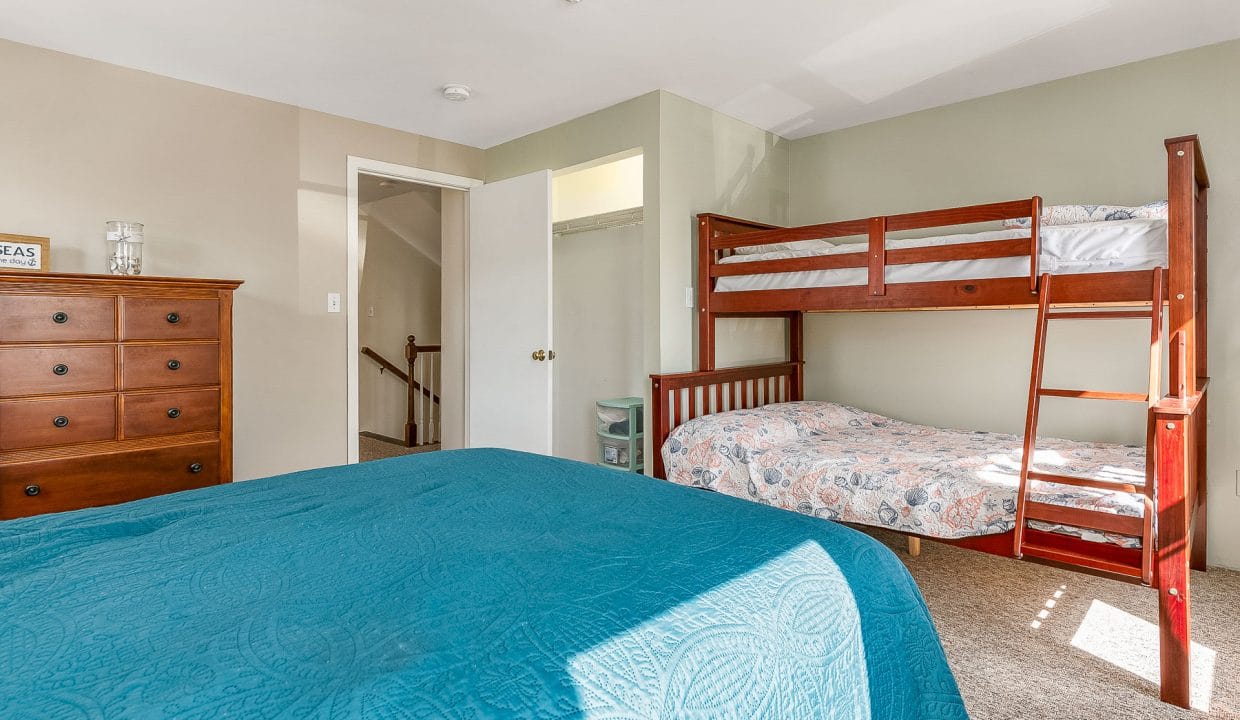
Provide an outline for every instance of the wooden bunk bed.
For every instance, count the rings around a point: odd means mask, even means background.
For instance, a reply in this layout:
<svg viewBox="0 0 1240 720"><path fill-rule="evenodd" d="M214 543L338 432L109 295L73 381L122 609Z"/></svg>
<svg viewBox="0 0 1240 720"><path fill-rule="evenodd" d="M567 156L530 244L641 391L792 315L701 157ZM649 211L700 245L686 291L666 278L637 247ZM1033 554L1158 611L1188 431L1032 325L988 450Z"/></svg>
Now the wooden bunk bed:
<svg viewBox="0 0 1240 720"><path fill-rule="evenodd" d="M1039 308L1023 457L1029 458L1036 433L1038 401L1044 396L1149 401L1146 485L1133 487L1146 498L1142 548L1125 548L1028 528L1025 513L1094 527L1076 511L1056 518L1054 508L1024 501L1027 480L1038 476L1023 462L1016 530L944 542L996 554L1060 563L1145 584L1158 590L1162 701L1189 707L1190 600L1189 569L1206 569L1206 428L1207 350L1206 218L1208 177L1197 136L1166 139L1168 186L1167 269L1055 275L1045 275L1039 270L1041 198L787 228L706 213L698 216L698 268L699 368L696 372L652 375L652 423L655 476L666 478L662 448L674 428L692 419L725 411L804 399L803 317L808 312L1007 308ZM1139 317L1153 318L1150 391L1148 395L1042 388L1040 376L1047 320L1057 318ZM716 368L715 329L717 318L764 317L788 319L787 361L746 367ZM968 260L1028 257L1027 277L892 283L887 274L895 266ZM888 233L981 223L1031 217L1029 236L927 247L889 248ZM863 269L865 284L719 291L717 281L728 276L793 273L848 268ZM867 251L724 263L738 248L868 235ZM1169 391L1161 396L1159 331L1164 302L1168 311ZM1144 306L1144 311L1115 310L1114 306ZM1072 485L1071 477L1050 480Z"/></svg>

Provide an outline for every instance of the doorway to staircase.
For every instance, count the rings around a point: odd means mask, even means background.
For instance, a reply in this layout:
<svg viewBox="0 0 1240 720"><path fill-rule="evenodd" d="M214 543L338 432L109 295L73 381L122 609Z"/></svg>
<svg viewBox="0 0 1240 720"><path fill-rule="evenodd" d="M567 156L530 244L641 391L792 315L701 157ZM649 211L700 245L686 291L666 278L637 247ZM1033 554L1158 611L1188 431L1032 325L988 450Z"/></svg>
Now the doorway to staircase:
<svg viewBox="0 0 1240 720"><path fill-rule="evenodd" d="M360 355L358 373L358 460L364 461L440 449L443 439L442 408L442 213L443 188L361 172L358 177L358 339Z"/></svg>

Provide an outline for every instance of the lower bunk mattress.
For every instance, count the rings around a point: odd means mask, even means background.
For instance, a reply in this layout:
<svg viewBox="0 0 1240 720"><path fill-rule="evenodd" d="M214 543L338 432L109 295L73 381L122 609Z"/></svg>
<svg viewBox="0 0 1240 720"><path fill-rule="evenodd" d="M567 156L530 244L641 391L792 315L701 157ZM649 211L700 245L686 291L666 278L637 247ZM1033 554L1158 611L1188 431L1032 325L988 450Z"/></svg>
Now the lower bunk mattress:
<svg viewBox="0 0 1240 720"><path fill-rule="evenodd" d="M1013 530L1023 441L1017 435L936 428L900 421L844 405L821 402L793 402L699 417L676 428L662 448L668 480L679 484L704 488L817 517L948 539L1003 533ZM1140 447L1039 437L1032 467L1042 471L1141 486L1145 483L1145 449ZM1078 488L1036 481L1031 483L1032 501L1140 517L1144 511L1143 496L1118 489ZM1140 538L1033 521L1030 527L1128 547L1140 547Z"/></svg>
<svg viewBox="0 0 1240 720"><path fill-rule="evenodd" d="M879 543L847 527L582 463L496 449L437 452L206 488L116 506L0 522L0 635L5 642L0 680L0 718L185 719L231 718L406 719L560 718L831 718L855 720L966 720L964 707L924 601L899 559Z"/></svg>

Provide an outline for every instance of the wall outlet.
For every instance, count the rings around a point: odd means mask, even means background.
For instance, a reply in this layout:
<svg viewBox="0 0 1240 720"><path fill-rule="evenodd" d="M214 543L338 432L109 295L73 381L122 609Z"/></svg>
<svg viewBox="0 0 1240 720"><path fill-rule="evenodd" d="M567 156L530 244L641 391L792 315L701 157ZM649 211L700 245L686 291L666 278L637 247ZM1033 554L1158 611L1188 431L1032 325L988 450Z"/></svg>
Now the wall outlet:
<svg viewBox="0 0 1240 720"><path fill-rule="evenodd" d="M688 285L685 289L685 303L686 307L692 309L695 305L695 295L694 288Z"/></svg>
<svg viewBox="0 0 1240 720"><path fill-rule="evenodd" d="M332 313L337 313L341 312L341 297L340 293L327 293L327 312Z"/></svg>
<svg viewBox="0 0 1240 720"><path fill-rule="evenodd" d="M367 312L367 316L370 317L374 317L375 315L375 307L373 306L369 306Z"/></svg>

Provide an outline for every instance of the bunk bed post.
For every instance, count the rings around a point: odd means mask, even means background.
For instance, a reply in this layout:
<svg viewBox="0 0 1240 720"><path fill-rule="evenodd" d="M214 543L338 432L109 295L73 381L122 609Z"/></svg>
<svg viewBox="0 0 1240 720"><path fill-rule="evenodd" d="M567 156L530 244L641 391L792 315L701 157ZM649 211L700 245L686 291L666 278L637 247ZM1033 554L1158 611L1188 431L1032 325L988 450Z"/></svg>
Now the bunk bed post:
<svg viewBox="0 0 1240 720"><path fill-rule="evenodd" d="M652 469L653 477L665 479L666 475L662 453L662 444L672 429L669 425L667 407L665 406L666 392L663 387L662 378L658 375L652 375L651 410L651 426L655 441L651 448L654 455L654 460Z"/></svg>
<svg viewBox="0 0 1240 720"><path fill-rule="evenodd" d="M1160 695L1163 701L1186 708L1190 706L1190 670L1191 626L1189 577L1190 559L1204 564L1204 512L1202 487L1205 470L1205 392L1207 384L1205 354L1206 330L1204 308L1206 278L1204 266L1205 219L1205 192L1209 185L1200 146L1196 135L1165 140L1168 157L1168 336L1170 340L1170 394L1156 406L1154 414L1154 447L1147 449L1155 453L1157 518L1156 533L1157 570L1155 584L1159 593L1160 658Z"/></svg>
<svg viewBox="0 0 1240 720"><path fill-rule="evenodd" d="M710 296L713 288L709 270L714 260L710 244L714 231L712 219L709 215L699 215L698 220L697 302L699 331L698 335L699 371L715 370L715 319L710 309Z"/></svg>
<svg viewBox="0 0 1240 720"><path fill-rule="evenodd" d="M1209 184L1199 142L1194 142L1195 165L1200 164L1196 181L1198 188L1196 202L1195 233L1196 286L1197 298L1196 319L1197 363L1196 374L1199 379L1208 378L1208 338L1207 321L1208 313L1207 200ZM1190 568L1202 571L1207 570L1207 444L1208 422L1203 421L1200 430L1196 435L1195 500L1191 521L1192 545L1190 552ZM1208 420L1207 398L1203 395L1199 404L1200 417Z"/></svg>
<svg viewBox="0 0 1240 720"><path fill-rule="evenodd" d="M1186 397L1194 395L1198 390L1197 337L1198 324L1195 317L1198 283L1196 264L1197 254L1196 240L1198 180L1197 175L1199 149L1195 136L1165 140L1168 156L1168 204L1169 316L1168 334L1177 350L1171 354L1171 396Z"/></svg>
<svg viewBox="0 0 1240 720"><path fill-rule="evenodd" d="M1191 631L1188 553L1187 541L1189 528L1186 483L1166 482L1167 478L1187 478L1191 416L1157 413L1155 432L1158 469L1161 474L1159 480L1157 542L1159 609L1160 697L1165 702L1186 708L1190 707L1190 663Z"/></svg>
<svg viewBox="0 0 1240 720"><path fill-rule="evenodd" d="M1040 220L1042 212L1042 197L1034 196L1031 200L1031 205L1029 249L1030 261L1030 292L1035 295L1039 292L1040 268Z"/></svg>
<svg viewBox="0 0 1240 720"><path fill-rule="evenodd" d="M804 399L804 312L792 312L787 315L788 327L787 358L789 362L798 363L791 377L788 401L799 401Z"/></svg>

